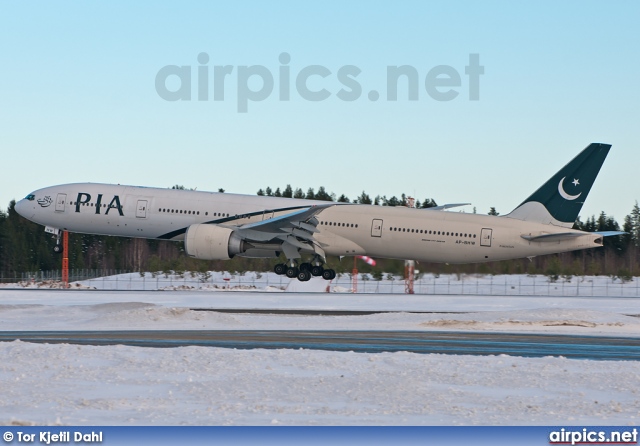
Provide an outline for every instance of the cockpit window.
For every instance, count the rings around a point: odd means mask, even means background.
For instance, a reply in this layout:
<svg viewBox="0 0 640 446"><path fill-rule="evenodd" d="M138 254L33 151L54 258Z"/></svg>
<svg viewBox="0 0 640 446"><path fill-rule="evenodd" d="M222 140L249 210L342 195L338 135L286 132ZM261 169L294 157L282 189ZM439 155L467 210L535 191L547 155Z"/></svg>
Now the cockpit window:
<svg viewBox="0 0 640 446"><path fill-rule="evenodd" d="M26 196L25 199L30 200L28 201L33 201L35 199L35 195L34 194L30 194Z"/></svg>

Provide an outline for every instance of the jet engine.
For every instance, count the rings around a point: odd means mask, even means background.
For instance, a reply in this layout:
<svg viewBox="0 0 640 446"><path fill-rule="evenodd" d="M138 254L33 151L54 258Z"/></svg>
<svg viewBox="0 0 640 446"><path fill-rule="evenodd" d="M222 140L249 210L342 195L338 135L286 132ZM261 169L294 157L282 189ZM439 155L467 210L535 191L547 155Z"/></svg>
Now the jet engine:
<svg viewBox="0 0 640 446"><path fill-rule="evenodd" d="M192 224L187 230L185 237L185 252L191 257L206 260L227 260L244 251L244 241L234 233L234 230L214 224Z"/></svg>
<svg viewBox="0 0 640 446"><path fill-rule="evenodd" d="M278 251L279 245L266 243L252 243L247 241L242 238L232 229L214 224L192 224L187 230L185 237L185 252L191 257L204 260L228 260L235 256L257 258L276 258L281 254Z"/></svg>

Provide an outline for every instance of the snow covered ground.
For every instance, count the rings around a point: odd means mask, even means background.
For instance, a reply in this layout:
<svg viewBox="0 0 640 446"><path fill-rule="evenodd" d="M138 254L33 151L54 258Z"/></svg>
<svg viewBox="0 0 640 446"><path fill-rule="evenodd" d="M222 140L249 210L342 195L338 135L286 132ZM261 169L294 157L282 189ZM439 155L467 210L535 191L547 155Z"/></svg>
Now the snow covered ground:
<svg viewBox="0 0 640 446"><path fill-rule="evenodd" d="M104 347L63 345L47 345L13 342L0 345L0 381L3 391L0 397L0 423L139 425L430 425L486 424L493 425L637 425L640 418L640 362L578 361L559 358L527 359L507 356L493 357L426 355L407 353L362 354L303 350L238 350L198 347L158 349L117 346Z"/></svg>
<svg viewBox="0 0 640 446"><path fill-rule="evenodd" d="M571 360L564 358L525 358L505 356L464 356L405 353L364 353L299 350L240 350L200 347L161 349L120 346L45 345L14 341L0 344L0 424L141 425L441 425L637 425L640 420L640 362ZM0 331L31 330L199 329L434 330L564 333L640 337L640 299L631 297L531 296L361 294L277 292L142 291L22 290L0 288ZM344 309L401 311L363 316L316 316L233 314L190 310L203 307L216 308ZM442 312L419 315L410 311Z"/></svg>

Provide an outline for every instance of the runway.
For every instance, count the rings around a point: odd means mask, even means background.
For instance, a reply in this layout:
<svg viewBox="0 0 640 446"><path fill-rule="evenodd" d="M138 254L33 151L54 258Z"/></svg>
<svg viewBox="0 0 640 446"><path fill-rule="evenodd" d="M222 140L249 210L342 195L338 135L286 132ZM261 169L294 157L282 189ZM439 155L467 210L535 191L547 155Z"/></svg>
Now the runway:
<svg viewBox="0 0 640 446"><path fill-rule="evenodd" d="M371 353L404 351L423 354L430 353L465 355L507 355L527 357L559 356L576 359L605 360L640 360L640 338L564 335L465 332L367 331L309 331L203 330L150 330L128 331L10 331L0 332L0 341L12 341L17 340L39 343L61 343L91 345L124 345L159 348L193 346L221 347L235 349L306 349Z"/></svg>

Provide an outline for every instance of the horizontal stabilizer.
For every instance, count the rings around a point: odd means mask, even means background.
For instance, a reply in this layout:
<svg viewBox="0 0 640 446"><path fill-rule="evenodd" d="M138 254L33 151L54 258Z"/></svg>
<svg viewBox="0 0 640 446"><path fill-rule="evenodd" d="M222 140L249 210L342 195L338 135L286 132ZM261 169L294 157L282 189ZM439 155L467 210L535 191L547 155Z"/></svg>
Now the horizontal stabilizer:
<svg viewBox="0 0 640 446"><path fill-rule="evenodd" d="M615 236L628 234L627 232L621 231L594 231L596 232L592 232L592 234L596 234L600 235L604 237Z"/></svg>
<svg viewBox="0 0 640 446"><path fill-rule="evenodd" d="M555 242L563 240L567 240L587 235L599 235L605 237L611 236L615 236L627 234L626 232L618 231L598 231L594 232L571 232L555 233L535 235L529 234L524 234L520 237L528 241L545 242Z"/></svg>
<svg viewBox="0 0 640 446"><path fill-rule="evenodd" d="M563 240L567 240L586 235L591 234L584 232L564 232L562 233L556 233L536 235L526 234L521 235L521 239L522 238L529 241L544 242L555 242Z"/></svg>

